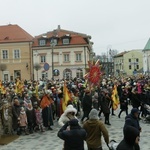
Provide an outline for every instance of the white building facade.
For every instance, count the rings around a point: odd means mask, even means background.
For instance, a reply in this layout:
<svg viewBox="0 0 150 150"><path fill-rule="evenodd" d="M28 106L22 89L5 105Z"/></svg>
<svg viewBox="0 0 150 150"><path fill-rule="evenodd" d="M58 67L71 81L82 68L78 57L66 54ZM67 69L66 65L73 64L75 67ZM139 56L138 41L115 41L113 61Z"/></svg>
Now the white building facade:
<svg viewBox="0 0 150 150"><path fill-rule="evenodd" d="M149 39L143 50L143 73L147 75L150 75L150 39Z"/></svg>
<svg viewBox="0 0 150 150"><path fill-rule="evenodd" d="M64 30L60 29L59 25L57 29L35 37L32 49L33 57L33 66L39 66L38 68L34 67L34 78L35 80L44 79L64 79L69 78L69 79L77 77L78 78L83 78L83 77L85 73L85 69L88 65L87 64L90 59L92 59L93 52L92 49L92 42L90 41L91 37L85 34L83 34L71 31Z"/></svg>

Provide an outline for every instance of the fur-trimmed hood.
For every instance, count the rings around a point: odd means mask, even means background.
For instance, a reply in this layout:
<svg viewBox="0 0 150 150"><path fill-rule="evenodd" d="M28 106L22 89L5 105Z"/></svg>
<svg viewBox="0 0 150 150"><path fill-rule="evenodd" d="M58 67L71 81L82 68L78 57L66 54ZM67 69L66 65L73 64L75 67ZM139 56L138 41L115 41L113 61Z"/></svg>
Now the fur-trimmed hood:
<svg viewBox="0 0 150 150"><path fill-rule="evenodd" d="M77 110L72 106L74 105L69 105L65 108L67 109L64 111L65 116L66 115L70 112L75 112L73 113L77 114Z"/></svg>

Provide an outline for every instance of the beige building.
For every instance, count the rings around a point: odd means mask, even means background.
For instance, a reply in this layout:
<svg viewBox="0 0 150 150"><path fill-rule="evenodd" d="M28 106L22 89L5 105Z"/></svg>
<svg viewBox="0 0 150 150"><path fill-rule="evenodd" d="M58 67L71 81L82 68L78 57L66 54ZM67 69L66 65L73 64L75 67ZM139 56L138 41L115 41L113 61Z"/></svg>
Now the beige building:
<svg viewBox="0 0 150 150"><path fill-rule="evenodd" d="M53 79L72 78L76 77L78 78L82 78L85 73L85 69L89 60L92 59L93 53L92 48L92 44L94 44L90 41L91 37L85 34L75 32L61 29L59 25L58 28L54 30L41 35L35 37L32 49L33 51L33 57L34 75L34 79L46 78L49 79L55 78Z"/></svg>
<svg viewBox="0 0 150 150"><path fill-rule="evenodd" d="M128 52L129 53L124 54L124 70L127 74L128 75L133 75L139 73L143 73L143 55L142 50L132 50Z"/></svg>
<svg viewBox="0 0 150 150"><path fill-rule="evenodd" d="M114 55L114 71L115 71L114 75L136 75L138 73L143 73L143 55L142 50L130 50L132 51L127 51L126 53L126 51L116 55L115 57Z"/></svg>
<svg viewBox="0 0 150 150"><path fill-rule="evenodd" d="M124 52L122 52L114 56L114 76L117 76L125 74L124 65L124 54L127 53L126 51Z"/></svg>
<svg viewBox="0 0 150 150"><path fill-rule="evenodd" d="M0 26L0 80L8 81L13 80L17 77L18 77L21 79L26 79L28 80L32 78L32 74L31 65L32 65L31 50L33 37L20 27L17 25L12 25L11 24L4 26Z"/></svg>

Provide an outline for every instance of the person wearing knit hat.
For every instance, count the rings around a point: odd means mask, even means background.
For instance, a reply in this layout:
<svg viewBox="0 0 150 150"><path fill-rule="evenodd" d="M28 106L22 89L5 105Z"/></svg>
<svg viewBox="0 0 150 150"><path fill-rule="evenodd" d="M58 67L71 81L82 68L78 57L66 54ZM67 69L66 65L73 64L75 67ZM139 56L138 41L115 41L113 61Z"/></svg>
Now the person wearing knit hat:
<svg viewBox="0 0 150 150"><path fill-rule="evenodd" d="M87 134L86 142L88 147L88 150L92 150L96 149L98 150L102 150L102 143L101 136L103 135L105 141L108 146L109 142L109 135L107 130L104 124L99 119L98 115L98 111L96 109L92 109L89 114L89 120L88 120L83 124L83 128L86 130Z"/></svg>
<svg viewBox="0 0 150 150"><path fill-rule="evenodd" d="M140 132L141 130L141 128L139 123L139 119L138 119L140 111L136 108L132 108L131 111L131 112L127 117L126 115L124 128L125 130L126 126L132 126L139 130Z"/></svg>

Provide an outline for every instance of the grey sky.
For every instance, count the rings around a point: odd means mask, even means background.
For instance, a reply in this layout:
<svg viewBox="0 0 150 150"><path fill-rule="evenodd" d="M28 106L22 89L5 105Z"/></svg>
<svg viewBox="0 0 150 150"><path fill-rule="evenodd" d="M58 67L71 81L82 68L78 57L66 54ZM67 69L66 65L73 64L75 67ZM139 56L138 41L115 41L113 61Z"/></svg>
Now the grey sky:
<svg viewBox="0 0 150 150"><path fill-rule="evenodd" d="M92 36L92 40L94 43L93 49L96 54L100 54L103 52L107 52L108 48L119 50L117 51L121 52L125 50L138 49L143 49L150 36L150 22L149 18L150 10L150 0L0 0L0 25L14 24L18 24L20 26L33 36L50 31L57 28L60 24L62 29L64 29L84 33Z"/></svg>

